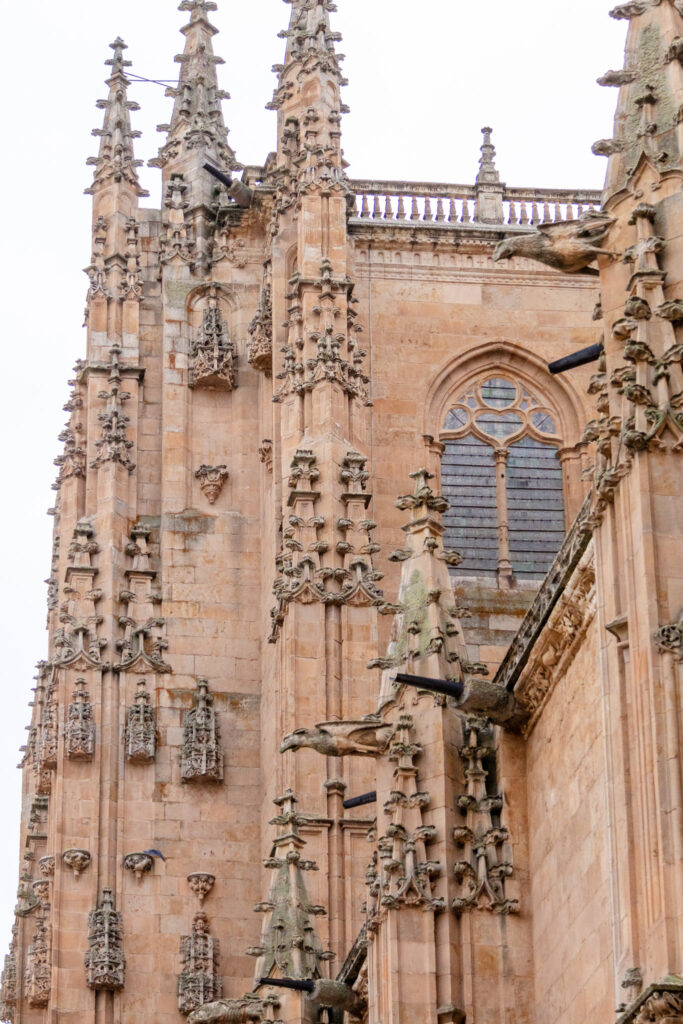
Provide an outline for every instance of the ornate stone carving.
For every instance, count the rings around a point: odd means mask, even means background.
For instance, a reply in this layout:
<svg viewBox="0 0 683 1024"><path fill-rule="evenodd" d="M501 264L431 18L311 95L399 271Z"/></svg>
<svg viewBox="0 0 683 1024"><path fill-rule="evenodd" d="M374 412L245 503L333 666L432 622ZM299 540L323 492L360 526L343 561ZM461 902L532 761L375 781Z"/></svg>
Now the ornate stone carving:
<svg viewBox="0 0 683 1024"><path fill-rule="evenodd" d="M645 991L627 1010L623 1015L618 1018L617 1024L679 1024L683 1019L683 979L676 975L671 975L660 982L649 986Z"/></svg>
<svg viewBox="0 0 683 1024"><path fill-rule="evenodd" d="M456 863L454 871L460 892L453 902L453 908L457 915L473 909L485 910L498 914L510 914L519 912L518 900L507 898L505 880L513 874L511 849L508 830L497 822L503 803L503 796L488 796L486 782L490 772L485 762L495 756L491 723L485 719L471 717L464 722L465 744L460 750L467 785L465 794L459 798L458 805L467 823L454 829L454 839L463 852L462 859Z"/></svg>
<svg viewBox="0 0 683 1024"><path fill-rule="evenodd" d="M327 524L325 518L316 514L316 506L322 494L317 488L319 473L316 456L309 449L301 449L296 452L291 465L288 526L283 530L284 552L275 560L280 573L272 588L278 604L271 612L273 627L269 642L276 642L290 604L294 602L305 604L319 602L328 605L382 605L384 598L376 584L383 576L373 568L373 554L380 548L371 541L370 534L377 524L366 518L365 511L372 497L365 489L368 476L365 467L367 460L357 452L349 452L343 461L339 482L345 487L341 497L347 513L336 522L337 540L333 551L344 556L344 564L340 567L336 558L327 556L334 545L321 534ZM364 539L358 549L350 543L349 536L356 531Z"/></svg>
<svg viewBox="0 0 683 1024"><path fill-rule="evenodd" d="M210 504L213 505L221 493L224 485L229 476L229 473L225 465L215 466L202 465L195 473L195 477L200 481L200 485Z"/></svg>
<svg viewBox="0 0 683 1024"><path fill-rule="evenodd" d="M80 849L71 849L64 852L63 856L63 860L67 867L72 870L75 878L79 878L81 873L85 871L90 866L91 860L91 854L87 851Z"/></svg>
<svg viewBox="0 0 683 1024"><path fill-rule="evenodd" d="M210 695L208 681L204 679L199 679L193 709L185 712L183 718L183 742L181 754L181 777L183 782L210 781L223 782L223 754L217 717L213 706L214 698Z"/></svg>
<svg viewBox="0 0 683 1024"><path fill-rule="evenodd" d="M85 957L86 979L88 987L95 990L118 991L124 988L125 980L125 957L123 951L123 930L122 915L115 910L114 906L112 890L104 887L100 906L89 914L88 923L88 939L89 947Z"/></svg>
<svg viewBox="0 0 683 1024"><path fill-rule="evenodd" d="M47 1007L49 1001L51 985L50 926L42 916L38 921L35 933L27 952L26 966L24 976L24 992L28 1005L33 1008Z"/></svg>
<svg viewBox="0 0 683 1024"><path fill-rule="evenodd" d="M247 950L248 955L258 958L256 977L268 977L278 971L283 977L311 979L321 977L324 962L334 959L334 954L324 951L315 927L314 917L326 914L324 907L310 903L303 872L317 869L316 863L302 859L301 851L306 845L298 829L310 819L295 810L296 798L290 789L275 802L281 812L270 822L281 829L270 856L263 865L273 873L268 900L255 906L255 911L265 915L260 945Z"/></svg>
<svg viewBox="0 0 683 1024"><path fill-rule="evenodd" d="M373 862L366 875L368 898L366 905L368 934L374 935L387 911L399 909L404 906L415 906L438 912L445 910L445 901L433 895L432 880L440 874L441 866L427 858L427 846L436 839L436 829L423 823L423 810L431 803L429 794L419 791L417 783L418 770L413 761L422 753L422 748L410 740L413 721L409 716L402 716L388 757L395 764L393 789L389 800L384 807L384 814L390 820L383 835L379 838Z"/></svg>
<svg viewBox="0 0 683 1024"><path fill-rule="evenodd" d="M209 300L209 306L204 310L202 324L190 350L189 386L206 388L231 392L237 386L236 375L236 352L235 347L228 334L227 326L223 318L214 293Z"/></svg>
<svg viewBox="0 0 683 1024"><path fill-rule="evenodd" d="M125 856L123 862L124 868L134 873L139 884L142 881L144 874L153 871L154 861L151 855L144 853L132 853Z"/></svg>
<svg viewBox="0 0 683 1024"><path fill-rule="evenodd" d="M268 377L272 377L273 367L273 315L271 295L271 289L268 284L262 292L261 301L257 312L248 329L250 340L247 345L247 357L249 364L257 370L262 372Z"/></svg>
<svg viewBox="0 0 683 1024"><path fill-rule="evenodd" d="M95 746L95 730L93 706L90 700L90 696L86 689L86 679L77 679L73 696L74 700L68 705L65 733L65 745L66 755L69 759L89 761L93 758Z"/></svg>
<svg viewBox="0 0 683 1024"><path fill-rule="evenodd" d="M353 755L357 756L378 757L386 751L395 731L395 727L379 718L369 716L365 720L344 722L328 722L317 725L312 729L299 729L285 737L281 745L280 752L310 748L325 756L340 757Z"/></svg>
<svg viewBox="0 0 683 1024"><path fill-rule="evenodd" d="M105 257L107 241L108 223L104 217L99 216L93 226L93 247L91 263L85 270L90 282L87 295L87 302L100 298L106 300L113 298L107 284L108 272Z"/></svg>
<svg viewBox="0 0 683 1024"><path fill-rule="evenodd" d="M97 605L102 598L102 591L93 585L99 570L92 563L92 559L99 551L99 546L94 539L94 529L87 520L81 520L76 525L68 554L69 558L64 589L65 601L61 604L59 619L61 627L55 631L53 641L55 650L54 663L84 670L90 667L102 667L101 652L107 647L107 641L98 634L103 618L97 613Z"/></svg>
<svg viewBox="0 0 683 1024"><path fill-rule="evenodd" d="M156 713L151 704L150 696L146 687L146 679L139 680L134 704L128 708L125 736L126 756L129 761L136 763L148 763L154 760L156 753Z"/></svg>
<svg viewBox="0 0 683 1024"><path fill-rule="evenodd" d="M131 474L135 468L135 464L130 457L130 451L134 446L133 442L127 439L127 426L131 419L123 413L124 404L132 397L130 393L122 390L122 379L119 358L122 350L120 345L113 345L110 351L109 380L109 390L99 392L98 397L107 402L106 411L97 415L102 427L102 437L94 443L98 452L97 456L91 463L91 468L97 468L109 462L120 464Z"/></svg>
<svg viewBox="0 0 683 1024"><path fill-rule="evenodd" d="M571 576L565 583L558 601L546 619L542 629L534 642L531 655L519 674L515 688L515 696L528 710L531 716L525 728L527 734L531 731L556 682L565 675L597 611L594 559L592 545L582 557Z"/></svg>
<svg viewBox="0 0 683 1024"><path fill-rule="evenodd" d="M121 297L125 300L133 300L141 303L143 297L143 281L140 263L141 253L139 239L139 226L134 216L127 221L126 228L125 274L121 285Z"/></svg>
<svg viewBox="0 0 683 1024"><path fill-rule="evenodd" d="M41 858L38 862L39 869L43 878L48 879L52 878L54 876L56 859L54 855L48 855Z"/></svg>
<svg viewBox="0 0 683 1024"><path fill-rule="evenodd" d="M178 980L178 1008L181 1014L187 1016L206 1003L210 1003L222 996L222 983L219 973L219 942L209 934L209 922L205 913L200 912L195 915L191 935L181 937L180 946L180 953L182 960L182 970Z"/></svg>
<svg viewBox="0 0 683 1024"><path fill-rule="evenodd" d="M18 926L15 922L12 928L12 937L8 954L5 957L0 983L0 1020L13 1024L16 1004L18 996L17 985L17 960L16 953Z"/></svg>
<svg viewBox="0 0 683 1024"><path fill-rule="evenodd" d="M495 684L507 690L512 690L522 670L529 659L535 644L543 628L589 544L592 536L594 522L591 518L591 504L594 496L589 495L570 530L516 635L494 679Z"/></svg>
<svg viewBox="0 0 683 1024"><path fill-rule="evenodd" d="M165 636L165 619L155 615L155 606L161 602L161 595L152 589L157 574L151 565L150 537L151 529L143 524L137 524L131 532L131 539L125 550L133 564L125 572L128 586L119 593L119 601L126 606L126 614L118 619L124 635L115 643L121 659L113 668L127 671L140 664L157 673L171 672L171 667L164 659L164 653L169 646Z"/></svg>
<svg viewBox="0 0 683 1024"><path fill-rule="evenodd" d="M172 173L168 182L164 202L165 211L164 228L160 238L160 252L159 259L162 264L170 264L175 262L192 266L196 257L196 246L191 223L186 222L186 213L190 205L187 195L189 188L184 179L184 174Z"/></svg>
<svg viewBox="0 0 683 1024"><path fill-rule="evenodd" d="M215 265L224 260L238 268L243 269L249 262L244 239L234 237L228 224L224 219L215 232L211 247L211 264Z"/></svg>
<svg viewBox="0 0 683 1024"><path fill-rule="evenodd" d="M217 1000L206 1004L191 1013L188 1019L188 1024L249 1024L249 1022L262 1022L270 1019L269 1009L273 1004L278 1005L277 1001L260 999L252 994L241 999Z"/></svg>
<svg viewBox="0 0 683 1024"><path fill-rule="evenodd" d="M260 461L264 464L268 472L272 474L273 468L273 442L269 439L264 439L259 447L258 452Z"/></svg>
<svg viewBox="0 0 683 1024"><path fill-rule="evenodd" d="M601 255L613 256L612 253L600 248L599 244L606 236L614 220L596 211L587 211L578 220L551 224L543 224L532 234L526 234L506 239L497 245L493 255L493 261L506 260L516 256L538 261L566 273L597 272L586 269Z"/></svg>
<svg viewBox="0 0 683 1024"><path fill-rule="evenodd" d="M188 875L187 880L191 891L196 895L199 900L200 904L203 904L205 898L210 894L215 884L215 876L209 873L203 872L195 872Z"/></svg>
<svg viewBox="0 0 683 1024"><path fill-rule="evenodd" d="M654 637L657 648L661 653L673 653L679 660L683 660L683 614L677 623L662 626L657 632Z"/></svg>
<svg viewBox="0 0 683 1024"><path fill-rule="evenodd" d="M27 917L40 906L38 897L33 887L33 877L31 867L33 856L32 852L27 852L24 856L17 894L17 903L14 909L15 916L22 918Z"/></svg>

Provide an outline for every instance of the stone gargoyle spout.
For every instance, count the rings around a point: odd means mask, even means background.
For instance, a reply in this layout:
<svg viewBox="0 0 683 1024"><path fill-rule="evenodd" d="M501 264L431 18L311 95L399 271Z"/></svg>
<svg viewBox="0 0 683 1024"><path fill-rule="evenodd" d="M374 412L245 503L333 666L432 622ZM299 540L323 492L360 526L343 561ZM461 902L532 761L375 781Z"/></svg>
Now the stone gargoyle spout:
<svg viewBox="0 0 683 1024"><path fill-rule="evenodd" d="M531 259L570 274L582 273L596 275L598 271L588 266L600 255L614 257L615 253L599 248L614 220L598 211L587 211L576 220L557 223L540 224L536 231L507 238L499 243L493 253L493 261L507 260L515 256Z"/></svg>
<svg viewBox="0 0 683 1024"><path fill-rule="evenodd" d="M219 1000L205 1004L191 1013L188 1019L188 1024L249 1024L249 1022L260 1022L266 1017L267 1009L261 1001L256 999L252 1000L232 999L234 1000Z"/></svg>
<svg viewBox="0 0 683 1024"><path fill-rule="evenodd" d="M395 732L395 727L379 718L369 717L360 721L332 722L321 723L310 729L299 729L285 737L280 748L281 753L307 747L315 750L322 755L335 757L354 756L378 757L385 752Z"/></svg>

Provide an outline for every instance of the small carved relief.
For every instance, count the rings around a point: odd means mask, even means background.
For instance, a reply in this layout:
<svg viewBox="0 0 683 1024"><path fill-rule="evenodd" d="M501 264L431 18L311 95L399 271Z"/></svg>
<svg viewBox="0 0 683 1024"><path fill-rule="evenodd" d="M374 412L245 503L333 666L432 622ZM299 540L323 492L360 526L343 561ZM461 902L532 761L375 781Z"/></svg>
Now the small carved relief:
<svg viewBox="0 0 683 1024"><path fill-rule="evenodd" d="M154 861L151 855L144 853L132 853L125 856L123 862L124 868L134 873L139 884L142 881L144 874L153 871Z"/></svg>
<svg viewBox="0 0 683 1024"><path fill-rule="evenodd" d="M311 729L299 729L284 738L280 748L280 752L310 748L323 755L333 757L356 756L379 757L387 750L395 731L395 727L379 718L370 717L359 721L322 723Z"/></svg>
<svg viewBox="0 0 683 1024"><path fill-rule="evenodd" d="M63 856L63 860L67 867L73 871L74 878L79 878L82 873L90 866L91 860L91 854L87 851L80 849L71 849L64 852Z"/></svg>
<svg viewBox="0 0 683 1024"><path fill-rule="evenodd" d="M125 959L123 951L123 930L122 915L114 909L112 889L104 888L100 906L89 914L88 923L89 932L88 937L89 947L85 957L86 978L88 987L95 990L116 991L123 989L125 981Z"/></svg>
<svg viewBox="0 0 683 1024"><path fill-rule="evenodd" d="M49 855L41 858L38 862L39 869L43 878L49 879L54 876L56 859L54 855Z"/></svg>
<svg viewBox="0 0 683 1024"><path fill-rule="evenodd" d="M139 681L134 704L128 708L125 736L126 756L129 761L136 763L148 763L154 760L156 752L156 712L152 706L145 679Z"/></svg>
<svg viewBox="0 0 683 1024"><path fill-rule="evenodd" d="M69 759L75 760L90 761L94 757L95 741L95 730L93 706L90 700L90 695L86 689L86 679L78 679L73 695L74 699L68 706L65 735L66 755Z"/></svg>
<svg viewBox="0 0 683 1024"><path fill-rule="evenodd" d="M273 469L273 442L269 439L264 439L258 449L259 458L262 464L264 464L268 473L272 473Z"/></svg>
<svg viewBox="0 0 683 1024"><path fill-rule="evenodd" d="M234 344L230 339L226 323L223 318L215 294L209 300L209 306L204 310L202 323L197 336L191 347L190 354L189 386L228 391L236 389L236 352Z"/></svg>
<svg viewBox="0 0 683 1024"><path fill-rule="evenodd" d="M683 614L677 623L666 625L660 628L654 636L655 643L657 648L660 653L670 653L675 655L678 660L683 660Z"/></svg>
<svg viewBox="0 0 683 1024"><path fill-rule="evenodd" d="M224 485L229 476L229 473L225 465L215 466L202 465L195 473L195 477L200 481L200 485L203 492L212 506L221 494Z"/></svg>
<svg viewBox="0 0 683 1024"><path fill-rule="evenodd" d="M183 782L209 781L223 782L223 754L217 717L213 705L214 699L210 694L207 679L199 679L193 709L184 713L183 720L183 742L181 754L181 777Z"/></svg>
<svg viewBox="0 0 683 1024"><path fill-rule="evenodd" d="M190 888L199 900L200 904L203 904L204 900L212 891L215 884L215 876L209 873L203 872L196 872L188 875L187 880Z"/></svg>
<svg viewBox="0 0 683 1024"><path fill-rule="evenodd" d="M220 998L222 994L222 982L219 972L219 963L220 949L218 940L212 937L209 932L209 921L205 913L200 912L194 917L191 935L181 937L180 946L180 953L182 960L182 969L178 979L178 1009L185 1017L203 1005Z"/></svg>

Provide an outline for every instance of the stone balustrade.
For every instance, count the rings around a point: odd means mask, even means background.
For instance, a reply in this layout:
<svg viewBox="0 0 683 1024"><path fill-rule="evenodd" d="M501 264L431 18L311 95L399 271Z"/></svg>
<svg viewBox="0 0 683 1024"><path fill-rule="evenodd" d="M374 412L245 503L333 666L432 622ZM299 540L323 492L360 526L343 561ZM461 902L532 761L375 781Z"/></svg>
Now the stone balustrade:
<svg viewBox="0 0 683 1024"><path fill-rule="evenodd" d="M438 183L413 183L394 181L355 180L350 183L356 195L356 215L357 219L402 222L436 223L444 225L491 224L497 223L524 227L575 219L587 210L600 209L601 193L597 191L509 188L503 188L497 194L500 198L501 219L493 221L488 215L485 221L478 219L478 198L485 193L476 186Z"/></svg>

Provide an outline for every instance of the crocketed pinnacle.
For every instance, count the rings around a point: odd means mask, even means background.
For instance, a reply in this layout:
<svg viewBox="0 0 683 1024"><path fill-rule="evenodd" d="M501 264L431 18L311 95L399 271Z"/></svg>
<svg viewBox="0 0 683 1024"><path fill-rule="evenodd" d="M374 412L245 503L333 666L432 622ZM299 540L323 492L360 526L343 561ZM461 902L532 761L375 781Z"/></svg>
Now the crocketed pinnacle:
<svg viewBox="0 0 683 1024"><path fill-rule="evenodd" d="M489 127L484 127L481 132L484 137L484 141L481 148L481 154L478 173L476 180L476 184L496 184L500 182L500 176L495 164L496 149L492 143L491 138L493 129Z"/></svg>
<svg viewBox="0 0 683 1024"><path fill-rule="evenodd" d="M175 99L171 125L159 125L159 131L168 132L168 139L151 165L163 167L192 151L196 151L198 160L209 159L225 170L236 170L240 167L227 141L228 131L222 114L221 101L230 98L228 93L218 88L216 66L226 62L214 54L212 40L219 31L209 22L209 12L217 10L217 5L211 0L183 0L178 9L190 13L190 22L181 30L186 39L184 52L174 58L181 68L178 86L167 89L167 95Z"/></svg>
<svg viewBox="0 0 683 1024"><path fill-rule="evenodd" d="M292 6L289 28L279 34L287 40L284 65L276 65L274 69L279 75L279 82L272 103L268 105L270 109L279 109L289 97L294 78L323 73L331 77L338 87L347 84L341 70L342 55L336 53L334 44L342 39L341 34L331 30L329 14L337 10L333 0L283 0Z"/></svg>
<svg viewBox="0 0 683 1024"><path fill-rule="evenodd" d="M308 820L295 810L296 798L290 789L274 803L282 810L270 823L280 827L281 833L275 841L271 856L263 864L274 873L268 900L254 908L266 914L260 945L249 950L249 954L258 958L255 978L280 977L299 979L319 979L322 975L321 964L335 955L324 951L313 921L314 916L325 914L325 908L310 903L303 872L318 869L314 862L302 860L301 851L305 844L298 827Z"/></svg>
<svg viewBox="0 0 683 1024"><path fill-rule="evenodd" d="M88 158L87 165L96 167L93 184L86 192L91 194L114 183L128 185L138 197L149 195L139 184L137 169L143 161L135 159L133 140L140 137L141 133L131 129L130 112L139 110L139 105L127 99L128 80L124 70L133 63L124 59L124 51L128 48L120 36L110 46L115 55L104 63L112 69L111 75L107 82L109 89L108 99L97 101L97 108L105 110L103 128L93 130L93 135L101 139L99 156Z"/></svg>
<svg viewBox="0 0 683 1024"><path fill-rule="evenodd" d="M605 192L605 201L622 189L642 166L649 164L658 177L672 171L679 173L681 154L679 138L681 117L679 87L683 49L683 7L679 0L632 0L619 4L610 12L612 18L629 21L624 69L607 71L598 81L601 86L619 88L613 138L599 140L593 147L593 154L609 157Z"/></svg>

